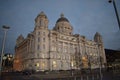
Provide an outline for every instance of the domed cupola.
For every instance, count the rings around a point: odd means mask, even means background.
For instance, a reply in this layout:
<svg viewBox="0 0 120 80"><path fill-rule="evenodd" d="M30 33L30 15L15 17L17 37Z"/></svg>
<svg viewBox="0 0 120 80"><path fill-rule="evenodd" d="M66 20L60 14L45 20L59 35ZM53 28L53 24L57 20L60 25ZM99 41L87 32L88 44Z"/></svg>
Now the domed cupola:
<svg viewBox="0 0 120 80"><path fill-rule="evenodd" d="M41 28L48 28L48 19L45 13L43 11L39 14L38 15L35 19L35 26Z"/></svg>
<svg viewBox="0 0 120 80"><path fill-rule="evenodd" d="M73 29L71 25L72 24L70 24L68 19L64 17L64 14L59 15L61 16L56 22L55 27L52 29L58 31L58 32L63 34L70 35L72 34Z"/></svg>
<svg viewBox="0 0 120 80"><path fill-rule="evenodd" d="M39 13L35 20L36 21L38 20L36 19L43 18L47 19L47 18L46 14L42 11L41 13L40 11L40 15Z"/></svg>
<svg viewBox="0 0 120 80"><path fill-rule="evenodd" d="M61 14L61 16L56 22L56 23L61 22L65 21L63 22L69 22L67 18L64 17L64 14Z"/></svg>
<svg viewBox="0 0 120 80"><path fill-rule="evenodd" d="M101 37L100 33L96 32L96 34L94 36L94 41L96 42L100 42L101 44L102 40L102 35Z"/></svg>

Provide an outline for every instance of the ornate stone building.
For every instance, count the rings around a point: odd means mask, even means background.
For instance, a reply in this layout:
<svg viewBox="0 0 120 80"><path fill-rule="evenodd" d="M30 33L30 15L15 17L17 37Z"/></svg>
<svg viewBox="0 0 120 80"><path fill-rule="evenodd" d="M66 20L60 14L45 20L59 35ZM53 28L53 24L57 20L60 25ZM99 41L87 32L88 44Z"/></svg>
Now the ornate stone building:
<svg viewBox="0 0 120 80"><path fill-rule="evenodd" d="M104 49L101 35L97 32L96 33L92 42L92 40L88 40L83 36L79 34L73 34L73 28L67 18L66 19L62 13L60 17L58 20L57 19L55 26L52 30L48 29L48 19L45 13L43 12L41 12L35 19L35 27L33 31L34 32L29 33L25 39L21 34L17 39L16 42L15 51L14 70L18 70L20 71L26 69L33 69L37 71L52 70L68 70L73 69L92 68L98 68L100 67L100 63L104 68L104 63L106 63L106 61Z"/></svg>

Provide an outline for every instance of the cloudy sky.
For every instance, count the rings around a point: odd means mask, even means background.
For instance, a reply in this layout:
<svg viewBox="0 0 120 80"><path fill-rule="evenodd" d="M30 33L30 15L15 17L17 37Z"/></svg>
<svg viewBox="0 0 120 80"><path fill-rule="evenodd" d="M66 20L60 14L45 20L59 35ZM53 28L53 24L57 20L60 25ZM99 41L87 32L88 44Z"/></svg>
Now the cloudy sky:
<svg viewBox="0 0 120 80"><path fill-rule="evenodd" d="M5 53L14 53L14 49L16 41L16 39L21 33L24 37L28 36L26 35L32 31L33 31L34 27L34 20L38 14L42 11L46 14L49 20L49 29L51 29L54 27L57 20L60 16L61 13L64 13L64 15L70 22L74 29L74 34L77 33L86 36L87 39L92 40L95 33L98 32L102 35L104 44L104 47L108 49L112 49L115 50L120 49L120 32L116 18L113 5L109 3L108 4L108 0L0 0L0 50L2 47L2 43L4 32L2 28L3 24L4 25L10 26L10 30L8 31L6 40L5 49ZM120 15L120 0L115 0L119 15Z"/></svg>

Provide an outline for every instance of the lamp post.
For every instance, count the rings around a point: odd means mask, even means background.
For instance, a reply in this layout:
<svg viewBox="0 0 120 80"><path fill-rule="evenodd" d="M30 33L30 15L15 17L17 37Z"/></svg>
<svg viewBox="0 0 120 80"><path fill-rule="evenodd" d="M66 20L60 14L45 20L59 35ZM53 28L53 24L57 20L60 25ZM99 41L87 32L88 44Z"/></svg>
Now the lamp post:
<svg viewBox="0 0 120 80"><path fill-rule="evenodd" d="M7 32L10 27L8 26L3 25L3 27L2 27L4 30L4 35L2 47L1 57L0 64L0 74L1 76L2 68L2 64L4 52L5 43L6 37Z"/></svg>
<svg viewBox="0 0 120 80"><path fill-rule="evenodd" d="M5 69L6 65L6 60L7 58L4 54L2 61L3 59L2 64L2 65Z"/></svg>
<svg viewBox="0 0 120 80"><path fill-rule="evenodd" d="M116 6L115 0L110 0L107 2L112 3L113 3L114 8L117 20L119 28L120 30L120 22L118 12Z"/></svg>
<svg viewBox="0 0 120 80"><path fill-rule="evenodd" d="M91 75L92 73L92 66L91 64L92 60L91 62L92 54L91 52L88 56L88 62Z"/></svg>

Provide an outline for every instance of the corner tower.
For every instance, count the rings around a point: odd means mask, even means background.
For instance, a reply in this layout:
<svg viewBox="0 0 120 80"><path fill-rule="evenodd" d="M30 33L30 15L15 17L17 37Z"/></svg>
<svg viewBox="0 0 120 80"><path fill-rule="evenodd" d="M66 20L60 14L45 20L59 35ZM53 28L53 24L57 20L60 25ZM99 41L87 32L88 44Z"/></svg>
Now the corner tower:
<svg viewBox="0 0 120 80"><path fill-rule="evenodd" d="M35 19L35 23L34 34L34 44L35 48L34 53L34 59L35 57L34 61L34 65L33 65L37 71L38 70L47 70L48 68L48 64L47 66L48 61L48 57L49 45L49 40L48 33L49 35L48 22L49 22L47 17L45 13L43 11L39 14L38 15ZM37 66L34 66L35 64Z"/></svg>
<svg viewBox="0 0 120 80"><path fill-rule="evenodd" d="M47 17L43 11L39 14L38 15L35 19L35 30L36 28L39 29L41 28L42 29L48 29L48 22L49 22Z"/></svg>
<svg viewBox="0 0 120 80"><path fill-rule="evenodd" d="M94 35L94 40L97 44L98 46L98 50L100 57L100 61L103 68L104 66L104 65L106 62L106 58L103 44L102 37L100 34L101 33L96 32L95 37Z"/></svg>
<svg viewBox="0 0 120 80"><path fill-rule="evenodd" d="M97 31L94 37L94 41L100 43L102 43L102 37L101 36Z"/></svg>

